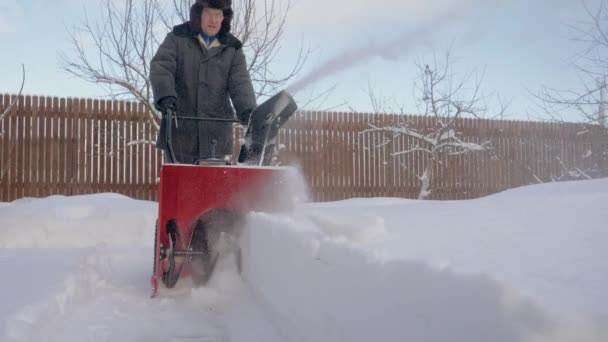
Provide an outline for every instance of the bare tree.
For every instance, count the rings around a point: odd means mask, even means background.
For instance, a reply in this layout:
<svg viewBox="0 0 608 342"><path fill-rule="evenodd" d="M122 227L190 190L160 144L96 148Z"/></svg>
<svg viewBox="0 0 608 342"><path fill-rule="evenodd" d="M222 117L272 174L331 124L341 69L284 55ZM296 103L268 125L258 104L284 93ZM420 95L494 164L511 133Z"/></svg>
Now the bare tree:
<svg viewBox="0 0 608 342"><path fill-rule="evenodd" d="M62 56L62 68L69 73L87 81L105 86L108 96L139 101L147 107L150 119L158 129L158 113L154 108L149 73L150 62L160 43L168 31L176 24L189 19L189 9L193 0L176 0L165 2L158 0L104 0L99 20L92 20L86 13L82 24L69 33L73 52ZM303 45L291 69L285 75L277 75L271 71L277 55L281 48L280 43L285 32L285 24L290 8L289 1L283 7L278 1L272 0L257 1L251 0L236 1L234 10L233 33L243 41L248 59L248 66L258 96L270 95L282 87L302 69L310 53Z"/></svg>
<svg viewBox="0 0 608 342"><path fill-rule="evenodd" d="M26 74L25 73L25 68L23 64L22 66L22 80L20 89L17 95L5 109L1 114L0 112L0 120L1 122L8 113L9 113L17 102L19 98L22 94L25 82L25 78ZM5 132L0 132L0 136L1 135Z"/></svg>
<svg viewBox="0 0 608 342"><path fill-rule="evenodd" d="M416 175L420 182L418 199L426 199L432 194L432 181L436 167L440 166L447 167L444 161L450 158L476 152L487 151L491 148L490 142L486 141L479 143L467 142L457 128L456 122L466 116L479 118L486 115L487 109L484 96L480 95L480 88L482 77L477 77L469 88L474 73L467 74L461 81L456 81L453 73L450 52L440 62L435 55L432 66L418 62L419 82L414 87L416 106L419 113L433 118L434 126L425 128L416 128L405 114L404 107L395 101L378 96L370 86L369 93L371 103L376 113L399 113L403 119L398 125L386 127L377 127L372 125L365 132L381 131L387 133L392 140L404 136L413 138L415 145L406 149L393 152L393 156L420 152L424 169L421 174ZM396 103L398 110L393 109Z"/></svg>
<svg viewBox="0 0 608 342"><path fill-rule="evenodd" d="M22 63L22 80L20 89L17 95L10 103L0 114L0 121L1 123L4 119L11 111L21 96L24 88L26 75L25 71L25 67ZM5 177L6 173L9 168L11 164L11 159L14 154L10 151L13 151L13 147L16 143L16 140L13 140L11 143L9 139L9 151L8 160L5 164L0 166L0 181ZM2 125L2 129L0 131L0 136L3 136L5 133L4 129L4 125Z"/></svg>
<svg viewBox="0 0 608 342"><path fill-rule="evenodd" d="M561 160L559 156L554 156L561 165L562 174L555 177L555 180L578 179L586 179L598 177L608 174L608 123L607 119L608 99L608 0L601 0L596 8L590 8L585 1L580 1L586 13L586 20L576 25L570 25L573 35L572 41L582 47L573 57L569 64L577 73L579 81L579 85L567 85L571 88L562 89L552 86L544 86L534 95L539 101L539 106L546 116L555 121L564 122L564 113L578 114L581 119L581 126L579 134L591 136L601 142L591 149L584 152L580 160L596 159L593 163L586 162L587 166L572 165Z"/></svg>
<svg viewBox="0 0 608 342"><path fill-rule="evenodd" d="M581 2L588 19L577 26L570 26L574 33L573 42L583 46L573 57L569 64L577 72L580 82L578 89L562 89L552 86L543 86L535 96L541 100L541 105L547 115L558 121L564 121L561 113L574 110L579 113L586 123L596 125L606 126L606 104L608 100L607 86L608 68L608 0L601 0L597 9L591 9L583 0Z"/></svg>

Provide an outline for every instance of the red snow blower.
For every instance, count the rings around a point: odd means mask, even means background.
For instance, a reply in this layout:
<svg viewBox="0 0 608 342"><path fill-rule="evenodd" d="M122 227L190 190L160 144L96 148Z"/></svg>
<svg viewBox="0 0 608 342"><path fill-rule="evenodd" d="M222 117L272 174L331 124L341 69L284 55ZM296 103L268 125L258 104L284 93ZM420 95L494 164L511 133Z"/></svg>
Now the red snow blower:
<svg viewBox="0 0 608 342"><path fill-rule="evenodd" d="M183 164L177 161L172 144L173 129L183 120L208 121L232 123L238 120L178 116L170 111L161 122L161 130L165 130L166 143L163 148L168 162L162 165L160 174L159 207L155 239L153 273L151 280L153 298L157 295L161 286L174 289L179 279L190 278L194 286L204 286L210 278L221 253L227 250L235 253L239 272L241 267L241 255L238 246L232 249L244 226L244 215L250 211L274 211L286 209L290 201L281 195L290 168L270 166L275 153L275 143L279 129L297 109L296 103L288 93L282 91L261 104L252 112L237 162L233 164L216 157L213 150L210 158L198 160L193 164Z"/></svg>

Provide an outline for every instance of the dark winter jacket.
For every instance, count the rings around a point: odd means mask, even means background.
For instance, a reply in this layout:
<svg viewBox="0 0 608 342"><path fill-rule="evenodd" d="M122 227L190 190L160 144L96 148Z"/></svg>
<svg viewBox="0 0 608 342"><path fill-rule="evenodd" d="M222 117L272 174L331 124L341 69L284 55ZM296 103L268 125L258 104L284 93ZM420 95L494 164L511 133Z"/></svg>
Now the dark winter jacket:
<svg viewBox="0 0 608 342"><path fill-rule="evenodd" d="M248 119L248 113L256 107L256 99L241 42L229 32L221 32L218 36L220 46L207 49L197 39L198 32L193 31L192 25L188 22L177 26L168 34L151 61L150 70L150 78L156 106L163 97L172 96L177 98L177 116L195 116L202 117L239 119L245 124ZM228 123L197 122L181 120L173 131L172 145L179 162L192 163L199 158L207 158L211 156L211 141L217 141L216 157L232 154L232 125ZM157 146L166 138L159 136ZM230 105L230 99L234 108Z"/></svg>

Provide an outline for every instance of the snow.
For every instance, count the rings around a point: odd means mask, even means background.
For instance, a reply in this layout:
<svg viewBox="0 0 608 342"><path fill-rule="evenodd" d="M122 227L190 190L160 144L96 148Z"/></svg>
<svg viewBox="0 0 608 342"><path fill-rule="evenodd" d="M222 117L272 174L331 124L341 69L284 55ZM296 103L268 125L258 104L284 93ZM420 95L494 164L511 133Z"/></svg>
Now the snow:
<svg viewBox="0 0 608 342"><path fill-rule="evenodd" d="M535 185L514 189L480 199L461 201L424 201L390 198L356 199L325 203L301 203L290 212L274 213L250 212L241 245L243 252L243 273L238 275L231 254L220 260L216 273L206 287L194 289L183 279L174 290L163 289L157 298L150 298L154 227L158 204L113 194L65 197L27 198L0 205L0 263L4 280L0 284L0 341L270 341L494 341L608 341L608 264L605 247L608 243L608 179Z"/></svg>

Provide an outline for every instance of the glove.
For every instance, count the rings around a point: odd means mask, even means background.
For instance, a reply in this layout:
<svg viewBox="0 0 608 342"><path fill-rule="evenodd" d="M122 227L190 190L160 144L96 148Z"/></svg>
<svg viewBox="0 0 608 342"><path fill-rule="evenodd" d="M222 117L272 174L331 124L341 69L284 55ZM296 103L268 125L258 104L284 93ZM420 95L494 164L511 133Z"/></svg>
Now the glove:
<svg viewBox="0 0 608 342"><path fill-rule="evenodd" d="M159 102L159 109L163 115L164 117L169 109L175 111L177 102L176 98L172 96L167 96L162 98Z"/></svg>
<svg viewBox="0 0 608 342"><path fill-rule="evenodd" d="M156 144L157 148L164 150L167 150L166 138L167 112L170 110L175 110L177 101L175 97L171 96L166 96L159 101L157 109L161 111L162 116L161 117L161 123L159 132Z"/></svg>
<svg viewBox="0 0 608 342"><path fill-rule="evenodd" d="M248 109L238 114L238 118L243 126L248 126L250 118L252 111L251 109Z"/></svg>

